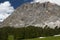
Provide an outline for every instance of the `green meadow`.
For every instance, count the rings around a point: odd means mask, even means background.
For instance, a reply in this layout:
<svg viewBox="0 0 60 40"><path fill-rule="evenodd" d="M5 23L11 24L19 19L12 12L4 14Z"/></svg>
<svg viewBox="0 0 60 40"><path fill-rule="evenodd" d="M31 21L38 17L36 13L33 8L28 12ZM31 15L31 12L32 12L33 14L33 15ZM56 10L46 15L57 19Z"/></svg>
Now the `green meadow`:
<svg viewBox="0 0 60 40"><path fill-rule="evenodd" d="M27 40L60 40L60 37L47 37L45 38L40 38L28 39L24 39Z"/></svg>

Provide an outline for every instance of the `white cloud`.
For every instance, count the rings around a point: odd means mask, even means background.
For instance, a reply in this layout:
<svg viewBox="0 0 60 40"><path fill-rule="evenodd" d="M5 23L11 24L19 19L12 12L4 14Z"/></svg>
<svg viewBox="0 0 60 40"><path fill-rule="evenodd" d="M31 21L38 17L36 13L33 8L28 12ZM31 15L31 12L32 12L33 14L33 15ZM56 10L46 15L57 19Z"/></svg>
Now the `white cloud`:
<svg viewBox="0 0 60 40"><path fill-rule="evenodd" d="M5 1L4 3L0 3L0 22L1 22L9 16L14 10L14 9L11 5L9 1Z"/></svg>
<svg viewBox="0 0 60 40"><path fill-rule="evenodd" d="M48 2L48 1L52 3L54 3L60 5L60 0L34 0L32 3L38 2L43 3L44 2Z"/></svg>

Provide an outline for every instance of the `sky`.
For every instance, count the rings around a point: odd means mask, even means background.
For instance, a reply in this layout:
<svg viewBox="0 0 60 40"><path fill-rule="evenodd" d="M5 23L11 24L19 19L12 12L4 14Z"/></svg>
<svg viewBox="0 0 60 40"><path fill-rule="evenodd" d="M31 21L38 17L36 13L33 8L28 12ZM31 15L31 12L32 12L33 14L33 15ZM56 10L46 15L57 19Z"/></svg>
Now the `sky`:
<svg viewBox="0 0 60 40"><path fill-rule="evenodd" d="M24 3L34 1L32 0L0 0L0 3L2 3L6 1L9 1L11 4L15 9L19 6Z"/></svg>
<svg viewBox="0 0 60 40"><path fill-rule="evenodd" d="M12 14L12 11L13 13L15 9L20 6L24 3L29 2L33 3L40 2L41 3L49 1L49 2L54 3L58 5L60 5L60 0L0 0L0 22L1 22L7 18L8 16Z"/></svg>

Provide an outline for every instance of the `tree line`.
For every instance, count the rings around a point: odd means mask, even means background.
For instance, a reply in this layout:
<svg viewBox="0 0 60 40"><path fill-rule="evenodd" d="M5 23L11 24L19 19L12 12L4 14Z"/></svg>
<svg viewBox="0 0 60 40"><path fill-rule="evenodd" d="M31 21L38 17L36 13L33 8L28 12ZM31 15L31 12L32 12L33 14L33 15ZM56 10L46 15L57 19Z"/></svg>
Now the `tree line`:
<svg viewBox="0 0 60 40"><path fill-rule="evenodd" d="M8 40L8 36L11 35L13 35L15 40L26 39L33 38L42 37L46 37L55 35L60 34L60 27L59 29L57 25L54 29L49 27L46 25L44 28L40 27L30 26L26 27L16 28L8 26L1 28L0 29L0 40Z"/></svg>

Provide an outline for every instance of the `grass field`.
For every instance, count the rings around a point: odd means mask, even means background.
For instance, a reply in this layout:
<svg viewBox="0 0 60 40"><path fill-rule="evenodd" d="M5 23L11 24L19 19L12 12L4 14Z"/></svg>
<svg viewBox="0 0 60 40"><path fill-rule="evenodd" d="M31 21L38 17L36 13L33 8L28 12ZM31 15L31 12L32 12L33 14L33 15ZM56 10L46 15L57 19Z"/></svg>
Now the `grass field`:
<svg viewBox="0 0 60 40"><path fill-rule="evenodd" d="M8 38L8 40L14 40L14 36L13 35L9 35Z"/></svg>
<svg viewBox="0 0 60 40"><path fill-rule="evenodd" d="M39 38L29 39L25 39L28 40L60 40L60 37L47 37L45 38Z"/></svg>
<svg viewBox="0 0 60 40"><path fill-rule="evenodd" d="M52 36L54 37L51 37L39 38L27 39L23 39L26 40L60 40L60 36L56 37ZM14 36L10 35L8 38L8 40L14 40Z"/></svg>

